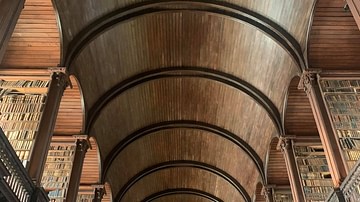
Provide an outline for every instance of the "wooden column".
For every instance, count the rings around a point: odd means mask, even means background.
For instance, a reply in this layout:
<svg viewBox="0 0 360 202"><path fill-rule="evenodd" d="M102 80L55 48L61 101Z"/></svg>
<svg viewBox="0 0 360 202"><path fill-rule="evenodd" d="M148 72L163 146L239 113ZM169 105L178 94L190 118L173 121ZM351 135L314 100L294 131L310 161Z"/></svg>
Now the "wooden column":
<svg viewBox="0 0 360 202"><path fill-rule="evenodd" d="M28 170L29 175L36 185L40 186L42 176L47 156L48 151L53 133L58 112L58 111L63 93L68 83L68 77L65 73L61 72L54 72L50 84L48 92L46 101L43 112L42 117L39 124L39 128L34 141L33 150L30 156L30 160Z"/></svg>
<svg viewBox="0 0 360 202"><path fill-rule="evenodd" d="M68 190L68 192L66 198L66 202L76 202L77 197L79 188L81 175L83 166L84 158L85 160L85 155L89 147L89 145L87 139L78 139L76 145L76 149L72 168Z"/></svg>
<svg viewBox="0 0 360 202"><path fill-rule="evenodd" d="M94 197L93 202L101 202L101 200L102 200L105 193L104 187L103 185L99 185L95 187L94 191L95 193L94 192Z"/></svg>
<svg viewBox="0 0 360 202"><path fill-rule="evenodd" d="M347 3L352 14L359 29L360 29L360 0L346 0Z"/></svg>
<svg viewBox="0 0 360 202"><path fill-rule="evenodd" d="M273 191L272 193L273 187L267 185L263 185L262 192L262 196L263 194L267 202L271 202L275 201L273 199Z"/></svg>
<svg viewBox="0 0 360 202"><path fill-rule="evenodd" d="M25 0L0 0L0 64L2 60L9 40L10 40L12 34L22 9L23 9Z"/></svg>
<svg viewBox="0 0 360 202"><path fill-rule="evenodd" d="M296 165L296 161L293 149L291 140L284 138L280 138L279 143L279 145L284 156L288 174L292 193L294 201L297 202L301 202L305 201L305 197L304 196L300 179L300 176Z"/></svg>
<svg viewBox="0 0 360 202"><path fill-rule="evenodd" d="M304 72L301 77L299 87L305 90L309 99L316 123L320 137L324 150L331 174L333 181L334 187L340 187L341 183L345 178L347 174L347 168L344 162L339 143L332 127L331 122L328 115L325 104L322 98L320 87L317 80L317 76L316 72Z"/></svg>

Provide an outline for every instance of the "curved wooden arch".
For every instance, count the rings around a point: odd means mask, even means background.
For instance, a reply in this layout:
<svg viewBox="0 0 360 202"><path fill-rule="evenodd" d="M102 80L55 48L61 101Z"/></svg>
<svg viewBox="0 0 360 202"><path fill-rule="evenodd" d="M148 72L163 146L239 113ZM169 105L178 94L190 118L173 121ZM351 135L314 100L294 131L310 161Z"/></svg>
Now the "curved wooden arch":
<svg viewBox="0 0 360 202"><path fill-rule="evenodd" d="M102 181L104 181L107 173L112 163L116 158L126 147L134 142L139 139L145 136L150 135L156 132L168 129L185 128L195 129L207 131L217 135L230 141L239 147L246 152L246 153L252 160L256 166L259 173L263 182L266 183L266 176L263 163L261 159L255 151L243 140L238 136L220 127L210 124L202 122L186 120L178 120L174 121L168 121L155 124L145 127L133 133L128 136L114 147L109 154L111 154L104 159L102 174Z"/></svg>
<svg viewBox="0 0 360 202"><path fill-rule="evenodd" d="M206 68L198 67L169 67L154 70L138 74L123 81L119 83L115 86L103 94L88 111L88 116L86 122L86 126L85 133L90 135L90 129L92 125L95 121L99 115L102 109L112 100L117 96L130 89L138 85L149 81L163 78L186 77L191 77L204 78L216 81L230 86L243 92L252 98L266 110L270 118L273 122L279 134L283 134L281 118L280 113L274 103L265 95L259 90L250 84L230 74L219 71Z"/></svg>
<svg viewBox="0 0 360 202"><path fill-rule="evenodd" d="M268 18L250 10L230 3L213 0L187 0L183 1L173 0L153 0L132 5L112 12L96 20L78 33L69 44L68 48L69 52L67 52L65 58L61 61L61 65L69 68L74 60L84 47L102 33L115 25L123 22L127 20L148 14L182 10L193 11L201 11L216 14L237 20L250 25L261 31L274 40L290 54L297 64L300 72L305 68L305 60L300 45L295 38L280 26ZM171 8L172 5L184 5L184 8Z"/></svg>
<svg viewBox="0 0 360 202"><path fill-rule="evenodd" d="M251 198L250 196L239 182L230 175L224 171L214 166L204 163L196 161L182 160L178 160L174 161L170 161L157 164L146 169L140 172L130 179L121 189L116 195L115 200L120 202L126 193L135 183L139 181L143 178L151 174L161 170L172 168L176 168L185 167L201 169L212 173L220 177L225 180L233 186L243 197L246 202L251 202Z"/></svg>
<svg viewBox="0 0 360 202"><path fill-rule="evenodd" d="M188 188L179 188L175 189L169 189L158 192L151 195L143 199L141 202L151 202L157 199L165 196L176 195L193 195L198 196L213 202L224 202L221 199L209 193L205 192L201 190L194 189Z"/></svg>

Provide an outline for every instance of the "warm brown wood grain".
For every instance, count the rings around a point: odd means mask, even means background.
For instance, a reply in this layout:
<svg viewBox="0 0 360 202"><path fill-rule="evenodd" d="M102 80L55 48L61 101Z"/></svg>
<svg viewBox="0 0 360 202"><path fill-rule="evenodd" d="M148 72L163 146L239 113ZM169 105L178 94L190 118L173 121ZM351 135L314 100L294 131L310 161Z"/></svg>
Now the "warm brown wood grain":
<svg viewBox="0 0 360 202"><path fill-rule="evenodd" d="M267 163L268 184L273 185L289 185L289 179L288 175L286 171L287 170L283 153L281 151L278 147L277 149L278 143L278 138L274 138L271 142L270 147L268 165Z"/></svg>
<svg viewBox="0 0 360 202"><path fill-rule="evenodd" d="M345 11L344 8L345 2L342 0L335 0L331 1L327 0L318 0L310 35L309 48L309 68L335 69L339 70L344 69L356 69L360 68L360 32L350 11Z"/></svg>
<svg viewBox="0 0 360 202"><path fill-rule="evenodd" d="M57 26L55 14L51 1L52 0L27 0L25 4L8 45L4 58L1 64L2 67L23 68L30 68L53 67L58 65L60 61L60 43L59 32ZM8 1L12 3L16 1Z"/></svg>
<svg viewBox="0 0 360 202"><path fill-rule="evenodd" d="M303 89L298 89L299 77L295 77L291 82L288 90L287 101L286 105L284 121L285 127L285 131L286 135L293 136L317 136L318 134L317 128L313 113L310 104L308 97Z"/></svg>
<svg viewBox="0 0 360 202"><path fill-rule="evenodd" d="M17 21L21 11L24 4L24 0L0 0L0 53L0 64L2 60L5 52L7 48L9 39L13 32Z"/></svg>

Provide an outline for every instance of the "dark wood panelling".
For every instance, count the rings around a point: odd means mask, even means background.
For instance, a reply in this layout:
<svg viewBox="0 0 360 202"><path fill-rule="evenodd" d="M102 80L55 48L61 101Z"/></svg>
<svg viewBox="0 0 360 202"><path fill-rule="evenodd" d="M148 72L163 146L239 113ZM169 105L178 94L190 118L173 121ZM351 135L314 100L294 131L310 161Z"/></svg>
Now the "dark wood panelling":
<svg viewBox="0 0 360 202"><path fill-rule="evenodd" d="M24 8L22 11L17 24L10 40L3 60L1 64L2 67L23 68L44 68L57 66L60 61L60 43L59 32L57 26L55 13L50 0L26 0Z"/></svg>
<svg viewBox="0 0 360 202"><path fill-rule="evenodd" d="M298 88L299 78L294 78L290 84L288 91L287 105L285 113L285 122L284 120L285 128L285 135L308 136L317 136L318 134L317 128L313 113L310 104L309 99L306 94L304 90Z"/></svg>
<svg viewBox="0 0 360 202"><path fill-rule="evenodd" d="M274 138L271 143L270 145L269 158L267 166L267 168L268 184L273 185L288 185L290 184L284 157L281 151L277 148L278 142L278 138Z"/></svg>
<svg viewBox="0 0 360 202"><path fill-rule="evenodd" d="M350 11L345 11L344 8L345 2L342 0L318 0L310 36L309 51L309 67L312 68L335 69L360 69L360 32Z"/></svg>
<svg viewBox="0 0 360 202"><path fill-rule="evenodd" d="M24 0L0 0L0 53L0 64L1 62L8 44L8 42L11 36L17 22L19 16L24 4Z"/></svg>

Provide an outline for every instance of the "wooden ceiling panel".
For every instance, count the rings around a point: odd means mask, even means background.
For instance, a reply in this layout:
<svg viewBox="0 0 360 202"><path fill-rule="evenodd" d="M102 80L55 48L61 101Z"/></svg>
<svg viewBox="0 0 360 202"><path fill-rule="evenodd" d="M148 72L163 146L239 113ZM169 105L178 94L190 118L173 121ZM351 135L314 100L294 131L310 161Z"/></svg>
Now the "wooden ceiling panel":
<svg viewBox="0 0 360 202"><path fill-rule="evenodd" d="M113 162L108 174L108 181L111 183L114 190L119 190L134 176L147 168L160 163L175 160L182 160L199 161L214 166L223 170L235 178L244 188L249 193L254 193L254 183L259 177L259 172L253 159L241 148L230 141L219 135L196 129L188 128L175 128L152 133L142 137L141 139L136 140L127 146L117 157ZM253 170L244 176L243 172L244 170ZM110 176L122 176L121 178L115 179ZM242 162L249 162L245 164Z"/></svg>
<svg viewBox="0 0 360 202"><path fill-rule="evenodd" d="M41 68L56 67L60 62L60 34L57 25L55 13L52 5L51 0L26 0L25 5L8 45L5 55L1 64L1 67L10 68Z"/></svg>
<svg viewBox="0 0 360 202"><path fill-rule="evenodd" d="M152 124L166 121L179 120L190 120L199 121L221 127L232 132L240 137L244 140L264 159L268 148L258 144L258 140L262 139L264 144L269 144L272 136L277 134L275 126L264 109L247 95L236 89L217 82L206 79L196 78L167 78L163 79L151 81L143 85L137 86L121 95L109 103L101 112L98 118L90 130L90 134L96 137L102 157L106 158L117 143L128 135L135 131ZM205 89L213 89L210 91Z"/></svg>
<svg viewBox="0 0 360 202"><path fill-rule="evenodd" d="M83 165L83 171L82 169L80 184L99 184L100 182L100 161L98 152L98 148L96 142L93 138L90 138L90 147L86 153Z"/></svg>
<svg viewBox="0 0 360 202"><path fill-rule="evenodd" d="M268 159L267 169L268 183L271 185L288 185L290 184L284 157L282 151L277 149L278 142L278 138L274 138L271 142L270 146L269 161Z"/></svg>
<svg viewBox="0 0 360 202"><path fill-rule="evenodd" d="M309 68L317 68L334 70L349 69L360 69L360 32L350 11L345 11L344 8L345 2L342 0L335 0L331 1L327 0L319 0L316 7L310 36L309 47Z"/></svg>
<svg viewBox="0 0 360 202"><path fill-rule="evenodd" d="M217 5L224 5L232 7L242 7L253 11L270 19L281 26L285 30L295 37L304 50L306 40L308 24L315 1L316 0L304 0L300 1L296 0L278 0L265 2L262 0L233 0L217 1L207 0L206 3ZM83 29L90 24L109 13L121 11L146 4L151 4L155 1L143 0L123 0L101 1L83 1L80 3L76 3L70 0L56 0L55 3L60 13L62 24L68 28L63 28L64 42L64 47L68 47L68 43ZM188 1L194 4L205 1Z"/></svg>
<svg viewBox="0 0 360 202"><path fill-rule="evenodd" d="M318 134L316 123L312 111L309 100L304 90L298 88L299 78L294 78L289 87L288 92L287 105L285 113L285 129L286 135L307 136L317 136Z"/></svg>
<svg viewBox="0 0 360 202"><path fill-rule="evenodd" d="M233 75L253 85L271 99L280 110L285 96L285 91L271 89L281 89L288 84L288 79L295 75L299 71L291 57L279 44L260 31L251 26L240 23L232 19L228 19L220 16L202 12L179 12L171 13L167 12L159 14L148 15L127 21L102 34L83 49L70 68L78 78L84 90L84 97L86 108L90 109L101 95L120 82L132 76L159 68L184 66L193 67L203 67L228 73ZM280 76L284 79L274 79L269 82L268 78ZM214 32L210 30L223 30ZM253 51L249 51L251 46Z"/></svg>
<svg viewBox="0 0 360 202"><path fill-rule="evenodd" d="M55 134L67 134L72 135L81 133L83 125L83 110L80 90L77 82L73 76L70 80L72 84L72 89L69 85L66 89L61 100L61 101L54 131Z"/></svg>
<svg viewBox="0 0 360 202"><path fill-rule="evenodd" d="M182 167L180 168L174 168L164 169L146 176L141 180L134 184L130 190L124 196L122 201L140 201L146 197L157 192L162 191L167 189L182 188L188 188L202 190L207 193L211 193L224 201L232 201L243 202L244 200L239 192L228 182L219 176L207 171L200 169L194 168Z"/></svg>
<svg viewBox="0 0 360 202"><path fill-rule="evenodd" d="M111 169L104 177L113 185L116 201L140 201L145 197L163 190L179 188L199 189L212 194L226 201L251 201L250 196L254 196L257 176L247 176L237 173L253 173L254 168L247 164L241 166L230 162L230 157L240 160L245 157L238 155L239 150L233 149L234 144L228 145L225 140L210 140L214 132L190 136L180 145L175 137L181 137L195 133L197 128L191 128L183 135L170 134L145 139L143 143L135 143L131 152L127 150L118 157L114 149L141 131L156 130L168 123L177 125L188 121L199 127L204 123L211 131L215 128L233 134L244 142L258 154L260 161L264 162L270 141L272 137L283 133L280 120L287 87L291 79L305 67L302 52L304 47L308 23L314 1L273 1L265 3L261 1L233 1L229 4L225 2L206 1L156 2L145 1L140 5L137 1L87 2L81 4L67 1L56 1L65 32L64 49L69 48L61 64L79 79L83 92L87 117L85 132L97 138L104 166ZM121 190L122 184L133 175L135 182L125 190ZM134 6L129 10L118 10L111 19L106 17L110 12L128 5ZM237 186L229 186L234 179L244 183L244 189ZM92 24L80 35L76 35L86 26ZM250 9L242 9L234 4ZM224 177L223 172L232 177ZM110 160L117 157L116 162ZM151 173L143 174L151 169ZM231 153L229 157L223 155Z"/></svg>

